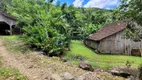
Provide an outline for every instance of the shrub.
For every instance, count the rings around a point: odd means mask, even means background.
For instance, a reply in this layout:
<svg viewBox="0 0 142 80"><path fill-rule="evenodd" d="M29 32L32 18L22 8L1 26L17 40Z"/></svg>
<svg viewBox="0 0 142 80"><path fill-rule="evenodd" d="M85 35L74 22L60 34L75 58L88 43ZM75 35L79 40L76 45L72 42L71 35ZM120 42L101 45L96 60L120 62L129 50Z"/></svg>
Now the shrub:
<svg viewBox="0 0 142 80"><path fill-rule="evenodd" d="M64 53L62 52L64 51L66 47L68 42L66 41L66 37L62 34L58 33L58 32L57 30L50 27L36 26L28 26L30 27L25 27L24 30L25 32L23 38L26 43L32 46L34 46L38 49L42 50L48 54L49 56L51 53L55 53L59 55L60 53Z"/></svg>

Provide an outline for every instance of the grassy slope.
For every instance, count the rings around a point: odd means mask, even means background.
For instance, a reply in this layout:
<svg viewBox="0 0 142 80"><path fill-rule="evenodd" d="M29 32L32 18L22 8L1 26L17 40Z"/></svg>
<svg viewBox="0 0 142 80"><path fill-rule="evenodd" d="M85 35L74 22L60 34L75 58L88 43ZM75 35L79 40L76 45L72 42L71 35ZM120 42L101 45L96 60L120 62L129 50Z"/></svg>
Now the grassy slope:
<svg viewBox="0 0 142 80"><path fill-rule="evenodd" d="M71 51L68 52L65 58L68 58L66 59L70 60L75 63L79 63L81 61L77 60L72 60L74 59L70 56L73 55L81 55L86 58L87 58L87 60L91 62L91 65L92 63L94 67L97 67L107 69L113 67L119 67L126 66L126 62L128 61L132 63L132 67L136 68L137 67L142 63L142 58L140 57L129 56L119 55L101 55L97 54L83 45L82 41L72 41L71 47Z"/></svg>

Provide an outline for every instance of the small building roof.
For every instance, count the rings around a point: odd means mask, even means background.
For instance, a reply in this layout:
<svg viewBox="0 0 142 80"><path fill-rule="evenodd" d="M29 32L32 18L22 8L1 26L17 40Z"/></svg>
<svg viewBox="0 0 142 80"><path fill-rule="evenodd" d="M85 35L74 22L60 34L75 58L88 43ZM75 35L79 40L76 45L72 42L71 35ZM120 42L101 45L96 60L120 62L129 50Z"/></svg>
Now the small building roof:
<svg viewBox="0 0 142 80"><path fill-rule="evenodd" d="M117 33L125 29L126 29L127 25L125 21L120 21L122 22L116 22L109 24L106 25L102 28L96 33L92 34L88 37L88 39L96 41L99 41L105 38Z"/></svg>
<svg viewBox="0 0 142 80"><path fill-rule="evenodd" d="M14 17L8 14L3 12L4 11L0 11L0 15L1 14L4 16L13 20L16 20Z"/></svg>

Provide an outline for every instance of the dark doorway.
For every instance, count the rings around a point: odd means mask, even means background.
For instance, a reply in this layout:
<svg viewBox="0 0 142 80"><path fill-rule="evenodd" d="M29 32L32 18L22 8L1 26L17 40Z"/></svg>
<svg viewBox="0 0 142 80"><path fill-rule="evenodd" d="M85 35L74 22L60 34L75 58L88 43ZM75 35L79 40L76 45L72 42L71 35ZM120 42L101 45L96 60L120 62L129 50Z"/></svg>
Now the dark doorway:
<svg viewBox="0 0 142 80"><path fill-rule="evenodd" d="M4 22L0 22L0 35L10 35L10 26L8 24Z"/></svg>
<svg viewBox="0 0 142 80"><path fill-rule="evenodd" d="M21 33L21 29L18 27L14 25L12 27L12 34L16 35L20 35Z"/></svg>

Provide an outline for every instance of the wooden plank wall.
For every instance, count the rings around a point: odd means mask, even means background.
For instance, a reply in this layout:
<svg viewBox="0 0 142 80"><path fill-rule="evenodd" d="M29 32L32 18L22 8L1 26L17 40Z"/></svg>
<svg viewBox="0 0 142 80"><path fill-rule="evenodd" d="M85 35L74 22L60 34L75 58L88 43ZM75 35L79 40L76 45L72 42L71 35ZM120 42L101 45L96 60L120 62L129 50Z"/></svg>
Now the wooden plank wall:
<svg viewBox="0 0 142 80"><path fill-rule="evenodd" d="M125 49L125 54L127 55L131 55L132 48L133 49L139 49L141 52L142 48L142 41L138 42L135 42L131 40L124 40L124 42L122 42L126 45L124 45Z"/></svg>

